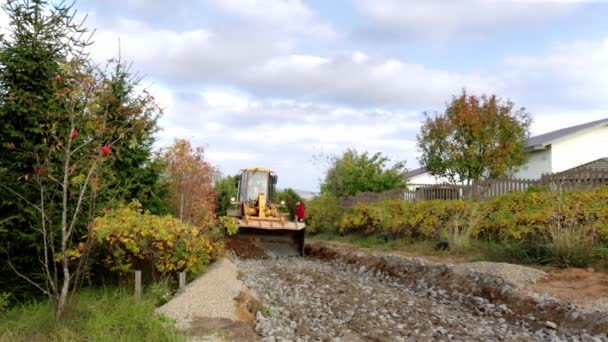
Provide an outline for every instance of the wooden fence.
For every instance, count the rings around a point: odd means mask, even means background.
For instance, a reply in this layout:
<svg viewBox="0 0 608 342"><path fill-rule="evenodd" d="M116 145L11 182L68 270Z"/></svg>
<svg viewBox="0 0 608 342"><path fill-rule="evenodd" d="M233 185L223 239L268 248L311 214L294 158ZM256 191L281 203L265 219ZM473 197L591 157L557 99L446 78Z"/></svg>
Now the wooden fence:
<svg viewBox="0 0 608 342"><path fill-rule="evenodd" d="M341 198L339 203L343 209L349 208L358 203L370 203L392 199L403 200L413 202L424 200L482 200L504 195L517 191L524 191L531 186L540 186L555 190L561 189L567 191L581 189L587 189L608 184L608 169L592 169L581 168L554 174L543 174L540 179L526 179L504 178L484 181L469 185L439 184L408 184L406 188L388 190L380 193L368 192L362 192L352 196Z"/></svg>

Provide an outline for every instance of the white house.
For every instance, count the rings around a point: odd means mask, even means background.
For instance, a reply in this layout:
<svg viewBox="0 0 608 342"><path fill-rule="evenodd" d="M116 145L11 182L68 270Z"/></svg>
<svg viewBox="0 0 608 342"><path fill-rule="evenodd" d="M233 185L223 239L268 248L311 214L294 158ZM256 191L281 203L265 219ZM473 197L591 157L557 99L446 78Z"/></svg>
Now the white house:
<svg viewBox="0 0 608 342"><path fill-rule="evenodd" d="M585 165L600 165L604 168L608 166L608 118L550 132L530 138L527 143L526 148L530 153L527 162L514 173L514 178L539 179L543 173L557 173ZM447 181L434 177L423 167L410 171L406 176L407 182L411 184L439 184Z"/></svg>

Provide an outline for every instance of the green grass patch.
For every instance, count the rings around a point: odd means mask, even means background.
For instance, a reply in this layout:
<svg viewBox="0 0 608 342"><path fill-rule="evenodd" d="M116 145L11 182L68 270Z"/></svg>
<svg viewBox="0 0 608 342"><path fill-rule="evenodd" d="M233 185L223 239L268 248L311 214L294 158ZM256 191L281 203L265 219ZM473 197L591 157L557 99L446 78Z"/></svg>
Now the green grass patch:
<svg viewBox="0 0 608 342"><path fill-rule="evenodd" d="M83 289L76 296L63 317L59 320L54 320L52 304L47 301L16 306L7 312L0 314L0 341L81 341L85 340L96 341L181 341L185 339L173 330L173 323L170 319L154 314L155 298L147 295L137 302L131 292L121 289Z"/></svg>
<svg viewBox="0 0 608 342"><path fill-rule="evenodd" d="M382 236L376 235L365 235L356 233L352 233L344 236L339 235L335 233L322 233L309 237L310 240L336 242L350 245L354 247L367 248L382 251L400 251L422 256L460 256L463 254L461 250L439 250L435 248L438 241L422 240L411 240L399 238L386 240Z"/></svg>
<svg viewBox="0 0 608 342"><path fill-rule="evenodd" d="M308 238L312 240L325 241L330 241L349 244L356 247L367 248L382 250L400 250L408 244L403 240L399 239L386 241L380 236L370 235L366 236L359 234L350 234L345 236L341 236L339 234L323 232L310 237Z"/></svg>

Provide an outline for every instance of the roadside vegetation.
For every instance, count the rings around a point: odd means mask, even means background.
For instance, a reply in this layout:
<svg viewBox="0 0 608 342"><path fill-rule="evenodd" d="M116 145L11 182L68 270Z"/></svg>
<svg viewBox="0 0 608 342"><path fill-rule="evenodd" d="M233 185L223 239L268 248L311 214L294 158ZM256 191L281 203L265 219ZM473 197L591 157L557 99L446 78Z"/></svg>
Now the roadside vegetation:
<svg viewBox="0 0 608 342"><path fill-rule="evenodd" d="M177 273L184 271L191 280L224 254L224 237L236 230L229 220L216 219L213 183L220 173L205 160L204 149L181 139L161 151L153 150L162 110L127 61L113 59L100 66L87 54L92 43L83 22L76 21L74 5L56 4L41 0L10 0L1 5L9 20L0 39L0 200L0 341L61 340L179 340L168 320L154 314L154 308L170 299L177 287ZM134 300L134 270L142 270L144 294L140 301Z"/></svg>
<svg viewBox="0 0 608 342"><path fill-rule="evenodd" d="M132 292L119 288L89 288L78 292L71 303L67 308L63 318L59 321L55 319L53 305L47 301L43 301L17 305L8 312L0 313L0 341L79 341L83 340L100 341L181 341L186 339L173 331L173 321L154 313L158 298L146 291L140 300L135 300Z"/></svg>
<svg viewBox="0 0 608 342"><path fill-rule="evenodd" d="M311 232L318 239L343 242L362 247L389 250L399 250L421 255L458 256L470 261L486 260L565 267L586 267L592 265L604 269L608 267L608 186L592 190L561 193L538 188L478 202L436 200L419 202L387 201L368 204L358 204L343 213L337 205L332 212L311 212L308 220ZM437 244L442 241L449 243L449 249L445 249ZM314 201L324 201L323 196Z"/></svg>

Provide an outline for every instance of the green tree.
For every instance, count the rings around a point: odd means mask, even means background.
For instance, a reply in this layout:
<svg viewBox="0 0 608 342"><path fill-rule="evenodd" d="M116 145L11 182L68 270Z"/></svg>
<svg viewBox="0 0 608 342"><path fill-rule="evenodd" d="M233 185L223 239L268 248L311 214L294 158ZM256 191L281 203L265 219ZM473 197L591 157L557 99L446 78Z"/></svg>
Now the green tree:
<svg viewBox="0 0 608 342"><path fill-rule="evenodd" d="M53 126L48 117L50 108L58 108L62 103L55 96L60 79L61 66L65 64L67 55L82 57L81 51L89 42L79 38L85 31L71 20L70 8L61 6L53 6L51 15L45 14L45 2L33 0L28 2L9 0L2 7L8 18L11 32L0 37L0 186L0 218L0 247L4 252L11 252L13 264L37 282L43 280L45 275L33 270L39 270L38 253L42 247L37 235L31 230L32 216L37 215L32 208L24 206L22 201L5 187L10 184L12 190L31 200L37 198L38 192L32 179L39 156L39 151L46 148ZM2 276L0 280L0 288L10 289L17 297L23 299L34 294L36 290L28 283L14 276ZM0 273L4 275L15 274L7 262L1 262Z"/></svg>
<svg viewBox="0 0 608 342"><path fill-rule="evenodd" d="M101 70L94 66L83 51L89 41L80 39L86 32L73 19L73 9L62 5L48 5L42 0L23 1L11 0L2 7L10 18L11 34L0 39L0 250L9 261L0 265L2 274L10 272L19 276L0 280L0 287L8 286L14 294L28 284L46 294L55 305L57 318L61 316L79 282L87 251L86 244L77 245L90 231L93 217L101 206L132 196L139 196L143 193L130 186L127 193L116 184L140 184L139 189L156 182L161 171L150 157L151 135L156 129L156 118L161 113L150 95L136 95L133 91L136 83L120 61L110 63L111 69Z"/></svg>
<svg viewBox="0 0 608 342"><path fill-rule="evenodd" d="M297 202L304 202L300 195L296 191L291 188L287 188L283 190L276 193L275 203L280 203L280 201L285 201L285 205L289 213L289 217L291 221L295 219L296 210L297 206Z"/></svg>
<svg viewBox="0 0 608 342"><path fill-rule="evenodd" d="M360 153L353 149L349 149L340 156L331 156L326 159L329 167L325 175L325 178L321 185L321 192L339 197L350 196L360 192L369 191L376 192L403 187L405 186L405 162L402 161L391 164L391 159L379 152L371 155L368 152Z"/></svg>
<svg viewBox="0 0 608 342"><path fill-rule="evenodd" d="M217 217L225 216L227 215L227 211L231 205L230 200L232 197L237 198L237 181L235 176L227 176L219 178L216 182L213 189L215 202L215 212Z"/></svg>
<svg viewBox="0 0 608 342"><path fill-rule="evenodd" d="M141 94L135 90L141 81L140 77L131 73L122 61L112 61L109 70L102 70L99 75L105 80L107 92L99 105L106 108L110 114L107 124L111 125L116 128L111 139L118 141L114 147L116 153L109 166L112 170L111 179L108 179L109 187L99 200L107 202L106 206L114 206L121 202L130 202L137 199L145 209L158 214L165 214L169 212L168 191L168 183L161 177L165 171L166 165L161 156L152 152L155 135L158 130L157 120L162 113L161 109L156 106L154 97L145 90Z"/></svg>
<svg viewBox="0 0 608 342"><path fill-rule="evenodd" d="M470 183L486 179L492 179L508 175L525 163L527 156L525 148L531 122L531 118L524 108L514 109L514 103L508 100L504 101L495 95L469 96L464 90L460 96L454 96L444 113L425 113L426 120L418 137L418 146L421 151L420 163L426 167L433 175L446 178L453 183Z"/></svg>

